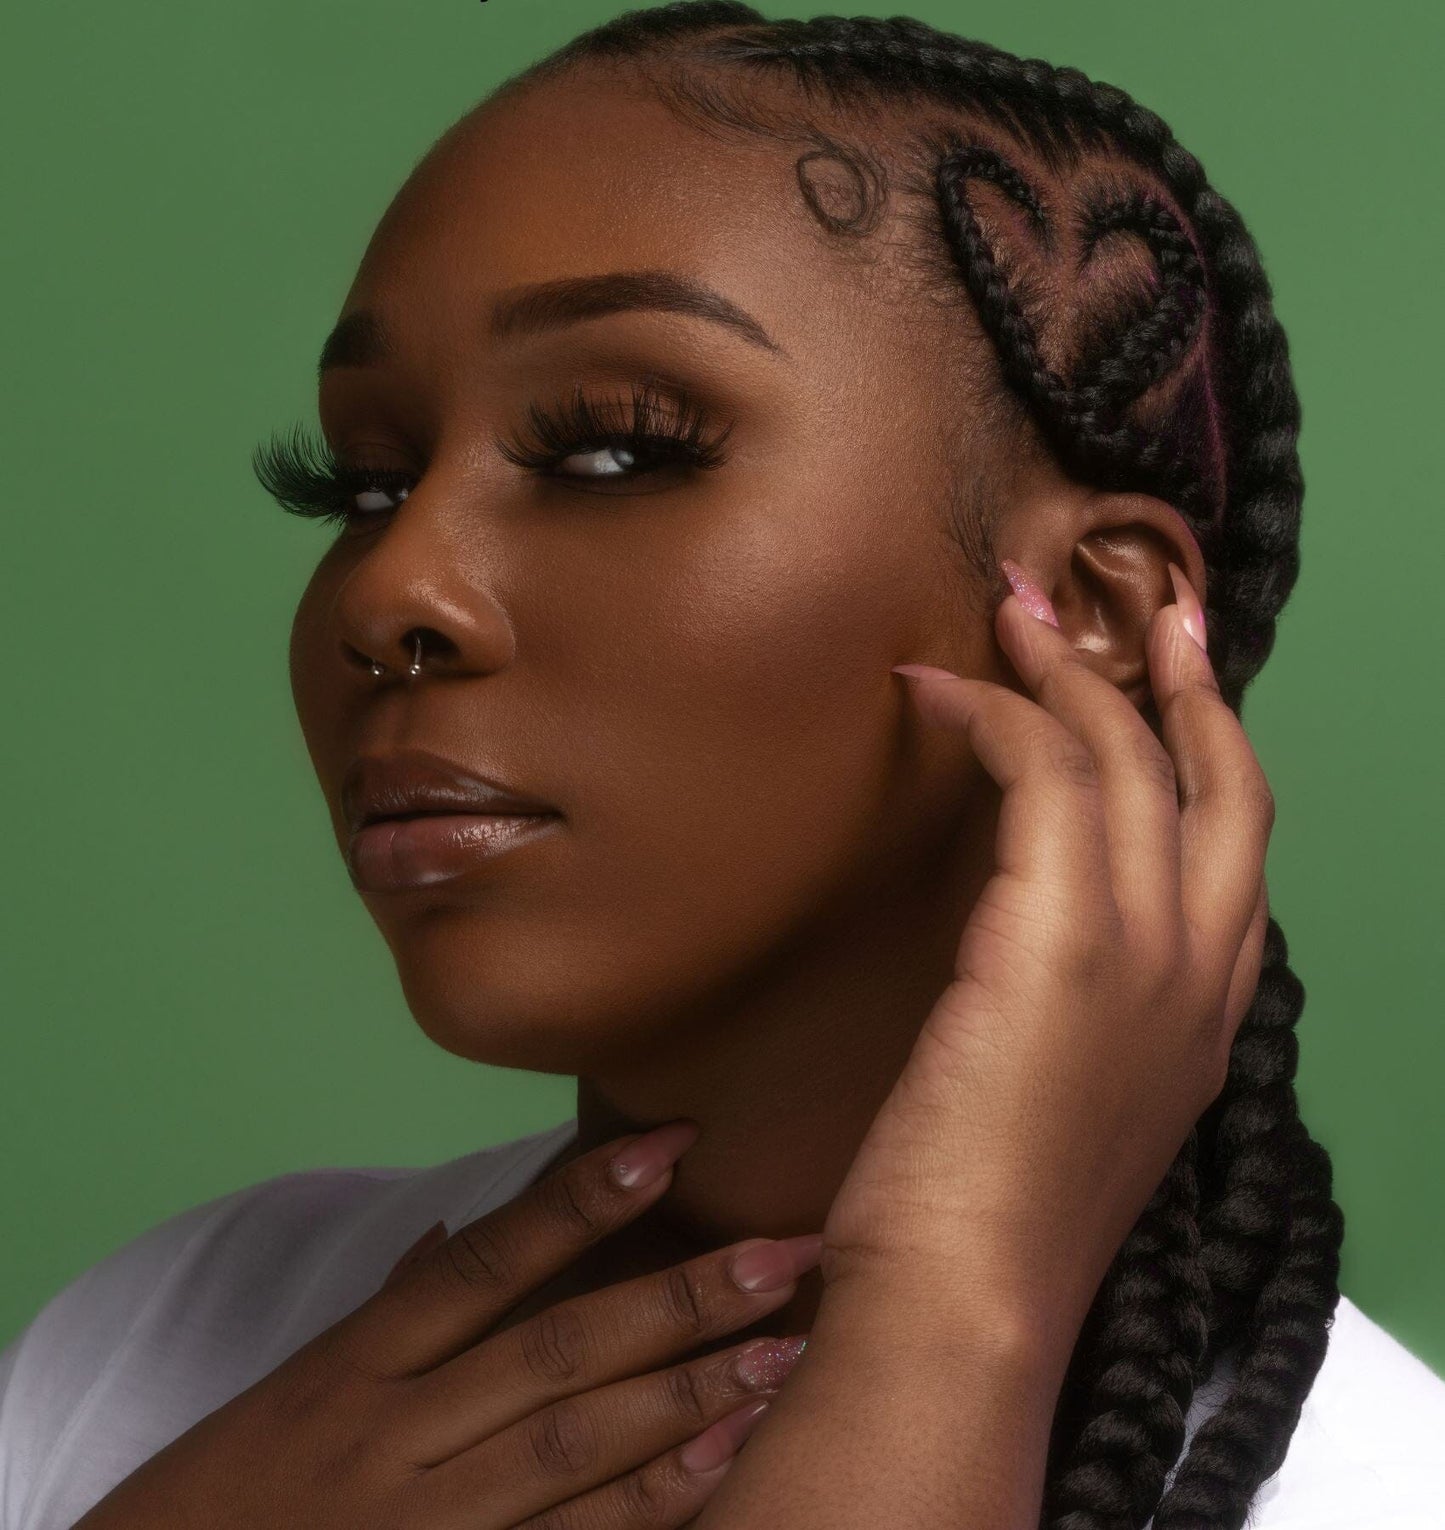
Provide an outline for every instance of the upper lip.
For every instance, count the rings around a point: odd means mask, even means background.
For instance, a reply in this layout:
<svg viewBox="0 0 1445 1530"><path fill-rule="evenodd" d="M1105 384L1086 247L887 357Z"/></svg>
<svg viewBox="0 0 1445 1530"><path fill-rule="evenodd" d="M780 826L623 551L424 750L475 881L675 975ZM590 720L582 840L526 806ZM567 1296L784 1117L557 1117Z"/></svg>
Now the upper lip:
<svg viewBox="0 0 1445 1530"><path fill-rule="evenodd" d="M442 757L419 749L384 755L358 756L346 771L341 792L343 813L353 833L378 819L428 813L478 813L515 814L556 813L556 809L497 781L476 773Z"/></svg>

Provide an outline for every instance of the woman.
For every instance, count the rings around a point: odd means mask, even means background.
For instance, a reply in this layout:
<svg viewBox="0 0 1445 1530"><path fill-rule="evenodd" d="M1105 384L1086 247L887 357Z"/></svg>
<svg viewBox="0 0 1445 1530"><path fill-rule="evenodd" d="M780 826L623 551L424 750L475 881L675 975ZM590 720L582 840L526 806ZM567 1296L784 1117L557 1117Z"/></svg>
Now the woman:
<svg viewBox="0 0 1445 1530"><path fill-rule="evenodd" d="M774 22L727 0L630 12L519 76L443 135L384 215L321 357L323 447L298 434L258 454L260 479L286 509L339 523L295 617L291 668L299 717L353 881L392 951L417 1023L459 1057L578 1076L576 1120L437 1167L288 1174L192 1209L140 1237L55 1297L1 1360L5 1530L179 1526L879 1527L1441 1525L1429 1465L1445 1421L1445 1385L1341 1296L1329 1159L1299 1121L1292 1084L1302 999L1262 878L1273 803L1237 716L1298 571L1298 405L1255 246L1165 126L1117 90L901 19Z"/></svg>

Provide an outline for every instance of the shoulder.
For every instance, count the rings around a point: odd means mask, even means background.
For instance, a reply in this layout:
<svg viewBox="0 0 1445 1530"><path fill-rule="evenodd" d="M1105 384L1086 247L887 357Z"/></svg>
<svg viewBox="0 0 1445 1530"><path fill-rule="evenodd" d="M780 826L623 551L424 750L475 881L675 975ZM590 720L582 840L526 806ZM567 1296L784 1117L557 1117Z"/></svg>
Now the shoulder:
<svg viewBox="0 0 1445 1530"><path fill-rule="evenodd" d="M316 1168L286 1173L213 1198L154 1225L93 1265L50 1298L0 1355L0 1530L74 1523L67 1478L90 1479L94 1500L191 1424L270 1371L295 1350L373 1295L399 1254L437 1219L453 1230L516 1195L576 1133L574 1121L427 1167ZM49 1516L41 1512L52 1492L66 1499Z"/></svg>
<svg viewBox="0 0 1445 1530"><path fill-rule="evenodd" d="M1445 1440L1445 1380L1344 1295L1334 1314L1326 1355L1304 1404L1281 1469L1255 1494L1248 1523L1251 1530L1353 1530L1366 1524L1373 1530L1445 1530L1445 1498L1441 1491L1442 1444Z"/></svg>

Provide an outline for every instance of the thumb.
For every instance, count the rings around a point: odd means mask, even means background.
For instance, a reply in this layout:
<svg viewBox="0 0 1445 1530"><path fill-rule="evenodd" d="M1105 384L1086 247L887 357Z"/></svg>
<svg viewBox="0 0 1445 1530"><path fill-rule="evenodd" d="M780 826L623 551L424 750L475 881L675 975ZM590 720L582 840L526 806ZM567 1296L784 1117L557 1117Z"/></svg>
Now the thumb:
<svg viewBox="0 0 1445 1530"><path fill-rule="evenodd" d="M438 1221L426 1230L400 1257L382 1283L381 1289L385 1289L397 1282L401 1275L417 1260L447 1237L445 1221Z"/></svg>

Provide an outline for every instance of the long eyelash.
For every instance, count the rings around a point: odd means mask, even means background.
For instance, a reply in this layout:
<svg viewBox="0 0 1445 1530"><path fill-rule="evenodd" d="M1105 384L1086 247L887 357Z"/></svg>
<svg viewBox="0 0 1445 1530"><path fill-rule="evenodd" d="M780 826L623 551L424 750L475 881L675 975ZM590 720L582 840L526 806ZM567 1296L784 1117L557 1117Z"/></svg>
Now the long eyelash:
<svg viewBox="0 0 1445 1530"><path fill-rule="evenodd" d="M533 471L549 473L570 455L621 446L640 458L661 447L665 456L699 469L713 469L727 459L721 448L731 432L732 425L709 437L707 412L685 388L651 379L632 387L630 407L612 402L596 405L588 399L581 384L575 384L571 399L549 410L533 404L526 411L531 438L515 444L496 438L497 449L508 461Z"/></svg>
<svg viewBox="0 0 1445 1530"><path fill-rule="evenodd" d="M303 424L295 424L286 435L276 431L267 442L257 446L251 458L252 471L263 488L285 511L299 516L344 524L369 514L354 508L355 495L372 489L395 494L408 485L413 475L401 470L348 467L340 463L325 441Z"/></svg>
<svg viewBox="0 0 1445 1530"><path fill-rule="evenodd" d="M531 404L526 414L532 437L517 444L497 438L497 450L513 464L547 475L570 455L620 446L645 463L651 455L706 471L727 460L722 448L733 426L710 436L706 411L685 388L650 379L632 387L630 406L613 402L593 404L578 383L570 400L550 410ZM288 513L344 526L385 512L357 510L353 500L361 492L380 491L394 496L410 486L414 475L403 470L350 467L339 462L326 440L299 422L256 447L251 458L252 471L263 489Z"/></svg>

